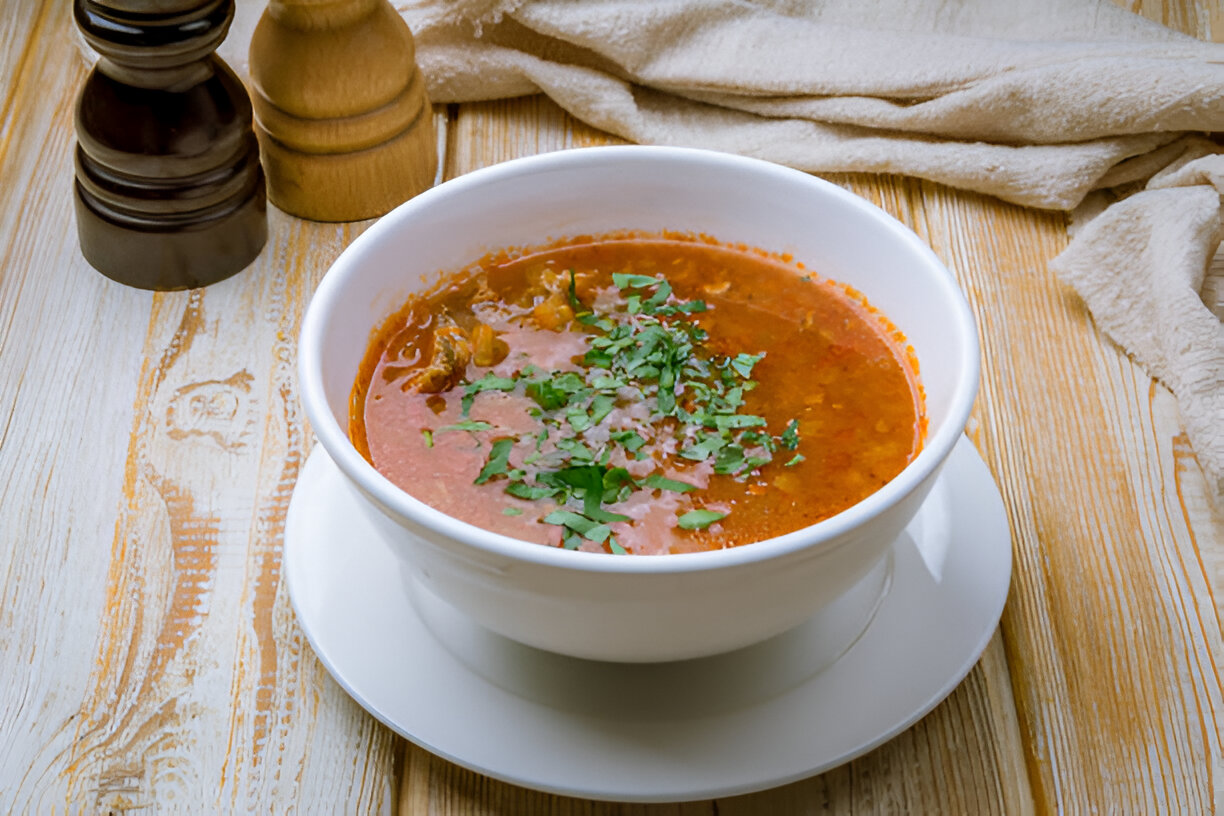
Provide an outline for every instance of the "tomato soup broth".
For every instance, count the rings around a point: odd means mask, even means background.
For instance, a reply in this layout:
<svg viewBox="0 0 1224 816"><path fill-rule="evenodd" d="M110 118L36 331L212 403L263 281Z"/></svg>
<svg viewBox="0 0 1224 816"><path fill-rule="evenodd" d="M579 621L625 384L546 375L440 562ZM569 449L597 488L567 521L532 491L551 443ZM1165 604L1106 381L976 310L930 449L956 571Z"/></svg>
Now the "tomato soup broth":
<svg viewBox="0 0 1224 816"><path fill-rule="evenodd" d="M701 239L633 235L574 239L533 250L493 253L406 304L375 333L352 390L349 436L374 467L406 492L449 515L486 529L541 544L600 552L653 554L735 547L799 530L857 503L894 477L919 451L925 421L915 362L901 335L858 294L767 253Z"/></svg>

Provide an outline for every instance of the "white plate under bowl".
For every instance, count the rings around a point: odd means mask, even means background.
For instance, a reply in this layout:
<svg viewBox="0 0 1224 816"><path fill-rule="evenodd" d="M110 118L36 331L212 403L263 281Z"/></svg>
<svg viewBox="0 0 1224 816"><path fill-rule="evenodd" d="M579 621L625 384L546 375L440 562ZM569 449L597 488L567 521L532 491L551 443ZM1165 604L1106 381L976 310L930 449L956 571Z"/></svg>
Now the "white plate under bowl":
<svg viewBox="0 0 1224 816"><path fill-rule="evenodd" d="M961 438L922 509L893 546L890 575L880 576L847 609L870 622L860 636L816 620L767 643L715 658L652 666L591 663L533 650L487 632L418 589L401 561L365 517L358 498L320 446L302 469L287 515L283 569L294 608L314 651L340 685L374 716L398 733L439 756L494 778L539 790L594 799L645 802L697 800L753 792L819 773L863 754L909 727L948 695L975 664L997 625L1008 590L1011 567L1010 538L1002 501L990 473L967 439ZM874 603L879 586L888 586L881 602Z"/></svg>

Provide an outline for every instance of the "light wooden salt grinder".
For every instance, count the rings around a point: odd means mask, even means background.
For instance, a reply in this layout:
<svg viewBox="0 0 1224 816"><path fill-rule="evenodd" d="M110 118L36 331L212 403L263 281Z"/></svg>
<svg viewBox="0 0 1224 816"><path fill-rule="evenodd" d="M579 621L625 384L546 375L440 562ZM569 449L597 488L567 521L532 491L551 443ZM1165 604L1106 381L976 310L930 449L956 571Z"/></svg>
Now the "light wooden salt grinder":
<svg viewBox="0 0 1224 816"><path fill-rule="evenodd" d="M432 185L438 165L431 109L408 27L386 0L270 0L251 38L250 61L255 116L271 202L290 214L317 221L350 221L377 217Z"/></svg>
<svg viewBox="0 0 1224 816"><path fill-rule="evenodd" d="M257 256L267 238L264 180L247 91L228 66L213 53L226 35L234 13L234 0L74 0L75 20L88 42L102 56L83 84L74 113L77 138L75 200L81 253L98 271L119 282L146 289L167 290L201 287L239 272Z"/></svg>

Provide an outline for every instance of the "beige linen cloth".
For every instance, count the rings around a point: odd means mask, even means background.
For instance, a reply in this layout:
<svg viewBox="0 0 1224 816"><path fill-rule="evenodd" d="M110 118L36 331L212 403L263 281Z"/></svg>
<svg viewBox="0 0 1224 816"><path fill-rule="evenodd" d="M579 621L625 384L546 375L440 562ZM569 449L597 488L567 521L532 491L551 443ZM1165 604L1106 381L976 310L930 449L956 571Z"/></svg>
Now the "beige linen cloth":
<svg viewBox="0 0 1224 816"><path fill-rule="evenodd" d="M401 0L396 4L415 34L420 64L434 102L465 102L543 92L581 121L639 143L704 147L758 157L812 172L863 171L912 175L1034 207L1096 213L1051 266L1085 299L1098 325L1177 395L1188 435L1217 496L1224 495L1224 325L1212 260L1221 241L1224 146L1202 134L1224 132L1224 46L1184 36L1099 0L660 0L653 2L626 0Z"/></svg>

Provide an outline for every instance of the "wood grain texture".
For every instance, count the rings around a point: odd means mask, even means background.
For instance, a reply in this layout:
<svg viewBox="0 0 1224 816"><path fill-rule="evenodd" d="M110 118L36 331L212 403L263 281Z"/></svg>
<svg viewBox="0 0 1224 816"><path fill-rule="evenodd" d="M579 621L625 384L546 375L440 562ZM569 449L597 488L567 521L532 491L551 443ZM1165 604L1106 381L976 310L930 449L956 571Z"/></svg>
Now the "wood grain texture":
<svg viewBox="0 0 1224 816"><path fill-rule="evenodd" d="M340 812L392 812L398 753L396 739L349 700L320 667L297 627L280 580L281 535L287 500L311 438L299 411L293 367L296 331L302 310L323 270L362 227L310 225L274 212L272 238L256 264L229 282L206 290L154 296L109 283L80 259L71 214L72 103L86 67L77 56L67 3L44 8L10 104L22 135L7 142L0 215L6 241L0 301L4 422L0 512L3 628L0 644L0 812L228 811L253 809L279 812L296 802L325 802Z"/></svg>
<svg viewBox="0 0 1224 816"><path fill-rule="evenodd" d="M312 792L353 812L389 812L394 741L341 694L312 657L295 625L279 580L281 526L286 505L306 443L293 388L292 345L298 314L320 263L300 226L282 219L284 241L233 283L199 291L154 297L145 338L117 520L110 538L110 568L94 647L91 679L65 729L71 739L61 767L64 799L102 810L138 809L163 804L203 803L222 811L263 803L285 803ZM330 236L319 236L318 246L340 249ZM334 764L336 755L348 758L339 774Z"/></svg>
<svg viewBox="0 0 1224 816"><path fill-rule="evenodd" d="M65 36L66 49L45 49L36 45L67 29L70 15L65 3L48 3L23 9L5 27L3 65L16 66L6 89L3 149L0 164L0 446L0 736L0 812L46 812L62 800L57 781L92 665L87 655L96 633L92 625L102 608L109 553L105 545L120 498L121 480L133 391L140 364L144 326L130 317L147 313L150 296L109 283L86 266L76 247L70 196L72 101L85 70ZM9 31L21 31L29 40L7 39ZM111 370L105 378L95 376L103 367ZM34 330L42 322L53 334Z"/></svg>
<svg viewBox="0 0 1224 816"><path fill-rule="evenodd" d="M76 721L66 780L68 800L95 803L99 809L145 808L165 802L193 802L221 812L318 796L348 812L389 812L396 749L392 736L369 720L325 675L297 628L280 580L281 535L288 499L308 445L296 398L293 348L300 311L320 273L350 236L343 228L319 228L277 214L277 238L245 274L206 290L160 295L153 300L123 482L124 500L111 544L111 562L91 685Z"/></svg>
<svg viewBox="0 0 1224 816"><path fill-rule="evenodd" d="M1089 805L1122 812L1156 812L1171 805L1188 812L1208 812L1214 805L1212 774L1204 758L1220 756L1220 731L1204 714L1222 710L1218 677L1220 622L1186 606L1195 586L1210 598L1194 545L1214 550L1224 543L1218 517L1206 511L1191 523L1162 500L1175 485L1158 473L1135 473L1136 466L1153 458L1146 447L1160 443L1152 413L1172 403L1152 401L1150 381L1111 344L1097 337L1082 303L1047 272L1045 263L1066 244L1062 217L1004 207L978 208L971 198L924 185L927 202L927 238L961 278L985 330L984 373L979 409L981 445L1008 501L1017 562L1003 628L1036 799L1052 810ZM979 220L977 231L966 229L965 214L972 211ZM1195 472L1198 489L1206 490L1201 473ZM1176 419L1162 416L1165 433Z"/></svg>
<svg viewBox="0 0 1224 816"><path fill-rule="evenodd" d="M622 805L551 796L492 781L408 745L359 709L321 668L296 624L281 578L280 542L289 495L313 438L296 396L295 339L304 305L327 266L368 224L310 224L273 210L268 245L252 268L208 290L154 295L118 286L97 274L79 257L71 208L72 104L86 68L75 45L69 3L20 1L0 24L0 573L0 812L286 812L703 816L717 814L1207 813L1224 811L1224 525L1178 421L1176 401L1097 332L1078 298L1049 274L1046 264L1066 243L1063 218L910 179L849 175L832 179L890 211L932 245L964 286L982 328L983 386L969 432L1002 489L1014 538L1015 574L1001 629L962 686L917 725L868 755L820 776L753 795L674 805ZM440 109L434 123L446 178L512 157L611 141L539 97ZM1196 36L1222 38L1224 13L1216 0L1120 3Z"/></svg>

